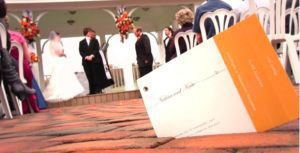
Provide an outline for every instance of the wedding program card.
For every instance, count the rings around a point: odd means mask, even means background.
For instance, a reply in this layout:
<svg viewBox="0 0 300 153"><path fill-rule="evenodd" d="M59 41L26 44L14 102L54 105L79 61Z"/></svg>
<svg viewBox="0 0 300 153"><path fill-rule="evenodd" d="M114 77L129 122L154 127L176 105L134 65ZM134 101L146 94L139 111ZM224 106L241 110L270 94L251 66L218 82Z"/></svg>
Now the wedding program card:
<svg viewBox="0 0 300 153"><path fill-rule="evenodd" d="M272 47L261 26L256 16L254 15L223 32L209 40L188 51L177 58L162 66L138 80L138 85L140 90L149 116L154 129L158 137L183 137L205 135L233 133L260 132L270 129L298 118L299 108L298 98L292 84L282 67L275 51Z"/></svg>

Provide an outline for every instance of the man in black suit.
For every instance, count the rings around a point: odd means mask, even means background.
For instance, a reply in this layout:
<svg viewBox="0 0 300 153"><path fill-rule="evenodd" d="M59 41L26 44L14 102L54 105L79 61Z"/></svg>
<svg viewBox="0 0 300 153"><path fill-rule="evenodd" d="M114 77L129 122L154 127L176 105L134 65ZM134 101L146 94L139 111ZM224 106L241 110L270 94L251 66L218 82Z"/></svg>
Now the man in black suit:
<svg viewBox="0 0 300 153"><path fill-rule="evenodd" d="M172 28L170 27L166 27L164 30L164 32L166 36L167 37L163 40L165 49L165 61L166 63L171 60L172 56L170 49L171 42L174 41L173 38L173 33L174 33Z"/></svg>
<svg viewBox="0 0 300 153"><path fill-rule="evenodd" d="M107 87L106 81L107 81L102 60L102 59L99 52L100 46L98 40L94 37L95 33L94 29L88 28L84 28L83 33L86 37L82 40L80 41L79 46L80 55L82 56L82 64L86 75L88 80L90 93L91 94L101 93L103 88Z"/></svg>
<svg viewBox="0 0 300 153"><path fill-rule="evenodd" d="M146 35L142 33L142 29L140 27L136 27L134 30L135 35L137 38L137 40L135 46L137 58L137 62L139 70L140 76L141 77L152 71L153 60L153 56L151 52L151 49L150 40L147 35Z"/></svg>

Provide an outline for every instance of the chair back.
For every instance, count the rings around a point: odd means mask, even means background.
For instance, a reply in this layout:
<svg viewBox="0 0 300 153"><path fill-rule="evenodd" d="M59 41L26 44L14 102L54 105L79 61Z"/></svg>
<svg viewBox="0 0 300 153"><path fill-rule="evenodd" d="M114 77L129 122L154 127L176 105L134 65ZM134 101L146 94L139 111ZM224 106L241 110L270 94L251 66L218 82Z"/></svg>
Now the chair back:
<svg viewBox="0 0 300 153"><path fill-rule="evenodd" d="M300 18L299 13L300 10L298 6L297 8L290 8L286 9L285 16L286 21L290 24L284 23L288 25L284 27L288 29L285 29L285 33L286 32L292 35L297 34L299 34L300 27L299 22Z"/></svg>
<svg viewBox="0 0 300 153"><path fill-rule="evenodd" d="M1 40L2 48L7 49L7 41L6 43L7 39L7 34L5 26L1 23L0 24L0 32Z"/></svg>
<svg viewBox="0 0 300 153"><path fill-rule="evenodd" d="M182 38L184 39L187 49L187 51L191 49L197 45L196 35L192 30L188 30L184 32L178 32L174 38L174 40L176 51L177 56L179 56L181 53L180 52L179 39Z"/></svg>
<svg viewBox="0 0 300 153"><path fill-rule="evenodd" d="M231 11L224 9L219 9L213 12L207 12L203 14L199 22L202 39L204 41L208 39L207 37L207 33L206 29L205 24L207 21L211 21L215 30L215 34L217 34L223 31L229 27L231 23L232 24L235 24L237 21L237 15L232 11Z"/></svg>
<svg viewBox="0 0 300 153"><path fill-rule="evenodd" d="M298 57L300 62L300 8L298 5L298 7L294 9L293 13L292 17L293 15L294 23L295 24L294 27L295 27L294 32L292 35L293 35L295 41L297 52L298 50ZM288 27L291 28L293 27Z"/></svg>
<svg viewBox="0 0 300 153"><path fill-rule="evenodd" d="M274 37L278 38L279 36L283 37L283 36L286 32L286 24L291 23L293 19L294 18L289 18L289 20L286 20L286 15L289 14L296 14L292 12L296 10L295 9L296 1L298 1L298 0L294 0L290 1L290 3L286 0L270 0L270 17L271 15L270 22L270 32L271 36L274 35L278 35ZM288 5L289 3L289 7Z"/></svg>
<svg viewBox="0 0 300 153"><path fill-rule="evenodd" d="M275 49L280 42L282 47L276 50L279 55L283 65L289 75L293 75L290 77L295 79L295 83L300 83L300 62L297 51L295 42L299 42L300 36L299 38L299 13L295 7L298 0L293 0L289 1L285 0L270 0L270 33L268 36ZM294 26L295 31L298 31L298 33L292 34L292 27ZM298 17L297 17L297 13L298 13Z"/></svg>
<svg viewBox="0 0 300 153"><path fill-rule="evenodd" d="M270 9L266 7L259 7L254 10L254 12L257 16L266 34L269 34L270 32ZM253 14L252 11L248 11L243 14L242 13L241 20L243 20L249 16Z"/></svg>
<svg viewBox="0 0 300 153"><path fill-rule="evenodd" d="M11 52L13 48L17 48L18 52L18 57L19 55L18 60L19 58L18 62L19 72L19 77L20 79L24 84L27 83L27 82L24 76L23 59L24 61L24 53L22 45L19 42L15 41L11 41L11 47L9 52Z"/></svg>

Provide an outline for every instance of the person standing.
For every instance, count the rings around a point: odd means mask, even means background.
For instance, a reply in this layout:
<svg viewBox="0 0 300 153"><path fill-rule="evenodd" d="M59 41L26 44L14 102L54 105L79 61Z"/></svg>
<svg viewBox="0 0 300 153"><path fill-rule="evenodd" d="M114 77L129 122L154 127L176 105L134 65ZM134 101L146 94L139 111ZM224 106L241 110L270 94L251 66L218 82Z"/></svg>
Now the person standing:
<svg viewBox="0 0 300 153"><path fill-rule="evenodd" d="M6 4L4 0L0 0L0 22L6 29L5 34L7 37L6 44L6 48L2 48L4 47L0 37L0 81L3 80L4 82L4 86L10 85L11 89L12 92L21 100L23 100L29 96L35 93L35 90L28 87L24 84L22 82L19 77L16 67L18 65L15 60L11 57L7 49L9 50L11 45L10 40L10 35L9 35L7 30L8 26L5 20L5 18L7 14L7 8ZM0 119L4 118L7 114L3 114L2 109L2 107L0 107ZM8 90L5 91L8 92ZM9 95L8 93L7 96Z"/></svg>
<svg viewBox="0 0 300 153"><path fill-rule="evenodd" d="M185 32L192 29L193 28L193 24L194 14L190 9L186 8L179 10L175 15L176 21L178 25L180 25L181 28L175 31L174 34L174 38L181 32ZM185 41L181 36L178 40L180 54L182 54L187 51L187 45ZM175 40L171 42L169 50L170 52L171 60L178 56L176 50L175 44ZM189 41L191 41L190 39Z"/></svg>
<svg viewBox="0 0 300 153"><path fill-rule="evenodd" d="M13 59L5 48L2 48L2 41L0 41L0 80L5 80L3 81L11 86L11 88L12 92L21 100L23 100L28 96L35 93L35 90L28 87L22 83L17 72L14 61ZM0 23L6 26L5 17L7 13L7 8L6 4L4 0L0 0ZM10 44L10 36L6 30L7 40L7 49L9 50L11 45Z"/></svg>
<svg viewBox="0 0 300 153"><path fill-rule="evenodd" d="M150 41L149 37L145 34L142 33L142 29L141 27L137 27L135 28L134 29L134 33L137 38L137 40L135 46L137 58L137 63L140 75L140 77L142 77L148 73L152 71L153 60L153 56L151 52L151 48Z"/></svg>
<svg viewBox="0 0 300 153"><path fill-rule="evenodd" d="M82 63L89 85L89 94L93 94L102 93L102 89L106 87L107 87L106 80L105 71L104 71L102 59L99 52L100 48L99 42L98 41L95 37L95 32L93 29L89 28L84 28L83 33L85 37L84 39L80 41L79 46L79 50L80 54L82 57Z"/></svg>
<svg viewBox="0 0 300 153"><path fill-rule="evenodd" d="M106 63L108 63L106 59L106 56L102 53L101 53L102 51L101 50L105 48L103 47L108 47L108 44L103 44L101 47L100 45L101 49L99 50L100 56L100 61L99 65L100 73L102 75L98 76L98 78L100 81L101 91L102 93L102 89L103 89L114 84L114 80L113 82L111 75L112 76L110 72L109 71L108 64ZM92 39L96 39L98 41L96 38L96 34L95 31L92 30L91 33L91 37Z"/></svg>
<svg viewBox="0 0 300 153"><path fill-rule="evenodd" d="M164 32L166 36L167 37L163 40L165 49L165 61L166 63L171 60L171 55L172 57L170 49L170 45L173 40L173 29L170 27L166 27L164 30Z"/></svg>
<svg viewBox="0 0 300 153"><path fill-rule="evenodd" d="M64 52L63 46L62 46L60 34L54 31L51 31L49 37L50 43L49 47L51 63L51 76L48 84L44 90L43 93L45 97L46 101L54 103L57 102L66 101L82 93L84 90L79 81L74 73L71 69L71 64L70 66L67 60L67 57Z"/></svg>
<svg viewBox="0 0 300 153"><path fill-rule="evenodd" d="M32 83L34 78L33 75L30 65L30 52L25 39L19 32L9 30L10 39L11 41L15 41L22 45L22 49L24 56L23 61L23 65L24 77L26 80L26 86L33 88L33 87ZM30 105L34 112L40 112L40 110L37 104L36 95L36 93L29 95L24 101L23 99L22 103L23 113L26 114L30 113ZM12 46L10 54L16 61L20 62L19 61L19 54L20 50L17 49L19 48L13 47Z"/></svg>
<svg viewBox="0 0 300 153"><path fill-rule="evenodd" d="M208 1L204 4L199 6L196 10L194 21L193 32L195 32L197 37L197 42L200 43L202 42L202 40L200 28L199 22L203 14L207 12L214 12L215 10L223 8L223 9L232 10L231 6L225 2L221 0L206 0ZM207 38L209 38L215 35L215 30L212 22L208 22L204 24L207 32Z"/></svg>

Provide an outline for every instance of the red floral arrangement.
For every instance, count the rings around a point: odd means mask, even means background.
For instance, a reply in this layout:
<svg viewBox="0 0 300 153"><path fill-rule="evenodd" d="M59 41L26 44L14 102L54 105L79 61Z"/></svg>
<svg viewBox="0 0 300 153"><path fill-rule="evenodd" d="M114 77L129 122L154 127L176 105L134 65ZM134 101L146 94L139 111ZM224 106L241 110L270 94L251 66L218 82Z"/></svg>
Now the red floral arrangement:
<svg viewBox="0 0 300 153"><path fill-rule="evenodd" d="M33 42L35 37L39 37L40 30L39 29L36 23L31 20L31 18L24 16L23 17L20 23L21 27L20 33L21 31L21 33L30 43Z"/></svg>
<svg viewBox="0 0 300 153"><path fill-rule="evenodd" d="M121 40L123 43L125 38L126 40L128 37L129 30L131 30L133 26L133 21L130 16L129 16L127 11L122 11L119 16L116 16L116 21L115 19L116 26L119 30L120 36L121 36Z"/></svg>
<svg viewBox="0 0 300 153"><path fill-rule="evenodd" d="M31 52L30 56L31 62L38 62L39 60L38 55L36 53L32 52Z"/></svg>

